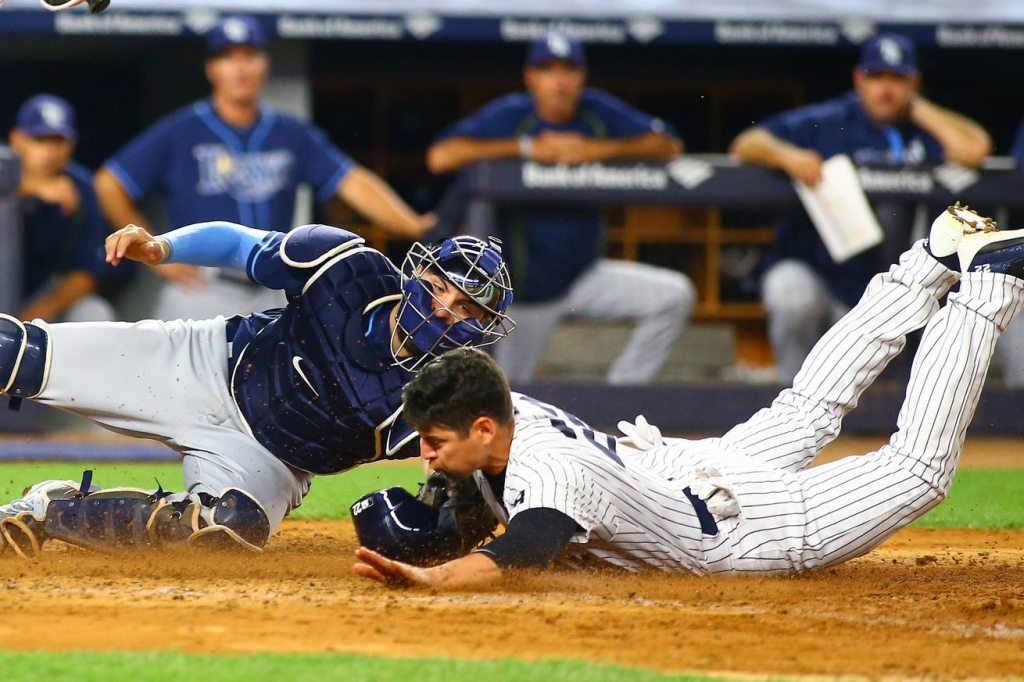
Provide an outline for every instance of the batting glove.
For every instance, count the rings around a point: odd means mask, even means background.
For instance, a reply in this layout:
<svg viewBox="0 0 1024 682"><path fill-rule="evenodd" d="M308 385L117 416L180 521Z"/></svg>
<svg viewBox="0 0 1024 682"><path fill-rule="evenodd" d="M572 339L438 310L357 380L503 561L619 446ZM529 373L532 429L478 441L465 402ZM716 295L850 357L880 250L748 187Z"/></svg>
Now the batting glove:
<svg viewBox="0 0 1024 682"><path fill-rule="evenodd" d="M617 439L617 443L642 451L650 450L662 446L664 443L660 429L656 426L649 423L643 415L638 415L633 423L624 420L618 422L617 427L625 437Z"/></svg>
<svg viewBox="0 0 1024 682"><path fill-rule="evenodd" d="M734 494L731 486L714 467L702 467L695 470L696 480L690 487L692 493L707 504L708 510L713 514L721 518L727 518L739 515L741 511L740 505Z"/></svg>

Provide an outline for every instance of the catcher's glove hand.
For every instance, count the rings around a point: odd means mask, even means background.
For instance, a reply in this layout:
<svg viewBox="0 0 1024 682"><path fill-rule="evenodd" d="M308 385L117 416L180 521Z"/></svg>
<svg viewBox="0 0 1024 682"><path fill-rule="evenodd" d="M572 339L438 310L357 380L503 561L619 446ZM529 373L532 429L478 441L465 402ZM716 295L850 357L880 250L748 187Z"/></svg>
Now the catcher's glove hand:
<svg viewBox="0 0 1024 682"><path fill-rule="evenodd" d="M421 486L416 498L425 504L439 510L438 529L456 534L461 538L462 554L467 553L487 539L491 537L498 524L498 520L487 505L474 480L454 481L441 473L433 472Z"/></svg>

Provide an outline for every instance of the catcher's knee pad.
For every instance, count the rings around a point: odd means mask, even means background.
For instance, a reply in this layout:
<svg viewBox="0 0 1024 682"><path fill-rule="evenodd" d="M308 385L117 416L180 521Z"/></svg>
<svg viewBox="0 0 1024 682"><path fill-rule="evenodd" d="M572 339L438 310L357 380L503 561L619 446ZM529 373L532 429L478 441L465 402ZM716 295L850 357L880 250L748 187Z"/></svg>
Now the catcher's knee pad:
<svg viewBox="0 0 1024 682"><path fill-rule="evenodd" d="M0 393L19 398L31 398L36 396L45 388L50 362L49 335L44 329L31 323L25 323L9 315L0 313Z"/></svg>
<svg viewBox="0 0 1024 682"><path fill-rule="evenodd" d="M236 488L227 488L221 492L217 498L213 498L202 516L209 525L196 531L188 537L188 548L196 550L244 550L260 552L270 537L270 523L268 515L259 502L246 492Z"/></svg>

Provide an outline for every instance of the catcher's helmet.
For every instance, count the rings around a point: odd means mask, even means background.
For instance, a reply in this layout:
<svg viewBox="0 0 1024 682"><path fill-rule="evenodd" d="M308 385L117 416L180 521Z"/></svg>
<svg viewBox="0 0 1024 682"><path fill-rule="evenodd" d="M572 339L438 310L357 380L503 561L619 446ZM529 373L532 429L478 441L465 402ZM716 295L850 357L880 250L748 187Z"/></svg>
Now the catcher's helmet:
<svg viewBox="0 0 1024 682"><path fill-rule="evenodd" d="M492 237L486 242L471 236L457 236L433 245L413 244L403 264L403 299L399 305L392 347L396 364L413 371L432 358L457 347L489 345L507 336L516 326L506 313L513 296L510 278L501 251L500 241ZM448 309L454 322L450 325L435 315L435 310L443 305L423 275L432 271L441 275L485 310L484 320L463 317Z"/></svg>
<svg viewBox="0 0 1024 682"><path fill-rule="evenodd" d="M428 565L438 563L458 555L461 543L457 530L452 524L443 522L439 509L431 507L417 499L413 494L400 487L392 487L363 496L351 506L351 512L358 539L361 545L392 559L416 565Z"/></svg>

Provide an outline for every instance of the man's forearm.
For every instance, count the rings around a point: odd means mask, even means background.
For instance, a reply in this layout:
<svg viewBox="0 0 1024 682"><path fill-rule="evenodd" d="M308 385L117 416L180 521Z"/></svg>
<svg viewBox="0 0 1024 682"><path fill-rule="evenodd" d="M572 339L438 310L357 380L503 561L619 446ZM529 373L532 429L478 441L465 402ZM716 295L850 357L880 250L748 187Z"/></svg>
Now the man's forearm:
<svg viewBox="0 0 1024 682"><path fill-rule="evenodd" d="M502 576L502 570L492 558L483 553L473 553L431 568L424 568L389 559L364 547L359 547L355 554L359 561L354 568L356 572L364 577L380 582L399 585L418 585L441 589L454 589L484 586L499 581Z"/></svg>
<svg viewBox="0 0 1024 682"><path fill-rule="evenodd" d="M347 174L340 184L338 190L339 197L371 222L398 236L414 240L421 238L428 228L423 219L414 211L382 180L375 174L362 167L356 167Z"/></svg>
<svg viewBox="0 0 1024 682"><path fill-rule="evenodd" d="M437 174L449 172L475 162L488 159L521 157L523 153L519 138L481 139L462 137L454 137L435 144L427 151L427 166L432 173Z"/></svg>
<svg viewBox="0 0 1024 682"><path fill-rule="evenodd" d="M743 132L734 140L729 149L730 153L747 163L770 168L783 168L786 154L797 148L793 145L778 138L764 128L754 127Z"/></svg>
<svg viewBox="0 0 1024 682"><path fill-rule="evenodd" d="M102 168L95 175L93 184L96 192L99 205L105 217L115 231L132 223L142 227L148 227L148 223L145 217L138 209L134 201L115 176L108 169Z"/></svg>
<svg viewBox="0 0 1024 682"><path fill-rule="evenodd" d="M636 137L616 139L596 139L588 142L593 160L598 161L613 159L672 159L683 151L683 146L680 140L672 136L659 133L648 133Z"/></svg>
<svg viewBox="0 0 1024 682"><path fill-rule="evenodd" d="M930 134L942 145L946 159L953 162L974 167L979 166L984 158L992 152L992 144L990 136L982 126L971 119L919 97L915 100L911 110L911 120Z"/></svg>
<svg viewBox="0 0 1024 682"><path fill-rule="evenodd" d="M48 321L54 321L70 307L84 297L96 291L97 282L94 276L84 270L75 270L67 273L60 277L52 291L45 296L34 301L22 311L19 317L26 320L41 318Z"/></svg>
<svg viewBox="0 0 1024 682"><path fill-rule="evenodd" d="M224 221L212 221L183 227L164 234L156 239L165 241L169 248L169 255L163 262L214 267L229 267L244 270L249 256L263 239L270 233Z"/></svg>

